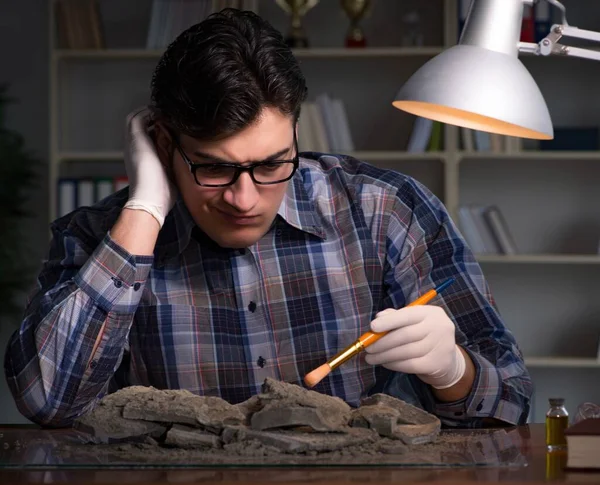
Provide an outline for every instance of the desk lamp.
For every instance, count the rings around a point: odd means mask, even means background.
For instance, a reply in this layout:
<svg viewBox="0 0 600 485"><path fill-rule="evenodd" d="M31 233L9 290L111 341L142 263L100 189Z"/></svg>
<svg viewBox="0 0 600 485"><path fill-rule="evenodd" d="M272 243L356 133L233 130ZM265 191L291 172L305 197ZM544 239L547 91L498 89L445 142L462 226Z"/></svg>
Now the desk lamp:
<svg viewBox="0 0 600 485"><path fill-rule="evenodd" d="M558 42L563 36L600 42L600 33L569 26L566 19L566 8L557 0L472 0L458 44L444 51L427 62L402 86L393 102L393 106L415 115L446 123L482 131L517 137L546 140L554 138L552 122L544 99L535 81L518 58L519 52L545 56L556 55L600 60L600 53L593 50L562 45ZM562 23L553 25L547 36L538 43L520 42L521 27L524 7L533 5L539 1L546 1L562 11Z"/></svg>

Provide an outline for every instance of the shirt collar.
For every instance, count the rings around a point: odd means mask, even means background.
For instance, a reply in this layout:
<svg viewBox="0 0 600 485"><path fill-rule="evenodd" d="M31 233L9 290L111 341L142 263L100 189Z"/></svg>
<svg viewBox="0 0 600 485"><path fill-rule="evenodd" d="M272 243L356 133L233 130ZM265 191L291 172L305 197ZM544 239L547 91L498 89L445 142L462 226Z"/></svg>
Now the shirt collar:
<svg viewBox="0 0 600 485"><path fill-rule="evenodd" d="M321 238L325 240L325 232L319 215L311 199L305 186L305 175L309 176L307 171L303 176L303 171L298 170L290 182L278 211L278 216L290 226ZM175 203L166 219L157 241L155 252L159 264L166 258L182 253L188 245L191 239L193 230L197 226L179 193Z"/></svg>
<svg viewBox="0 0 600 485"><path fill-rule="evenodd" d="M279 209L278 214L286 223L300 230L325 239L325 232L319 215L312 200L309 195L305 185L305 176L310 178L310 172L298 169L290 182Z"/></svg>

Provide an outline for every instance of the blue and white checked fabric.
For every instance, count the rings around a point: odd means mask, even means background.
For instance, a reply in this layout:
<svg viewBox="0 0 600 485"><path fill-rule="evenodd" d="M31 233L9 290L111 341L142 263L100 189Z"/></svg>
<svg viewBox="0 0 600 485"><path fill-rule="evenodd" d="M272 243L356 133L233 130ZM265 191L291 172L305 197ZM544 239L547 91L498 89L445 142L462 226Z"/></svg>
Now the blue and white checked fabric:
<svg viewBox="0 0 600 485"><path fill-rule="evenodd" d="M451 276L457 281L430 303L444 308L456 325L456 339L470 354L476 366L476 379L471 395L457 403L440 403L418 378L367 365L362 354L332 372L314 390L341 398L354 406L369 393L386 392L437 414L447 426L477 427L488 417L511 423L525 423L532 387L519 348L498 313L480 267L439 200L417 181L400 173L380 169L346 156L303 153L299 169L292 180L272 227L255 245L243 250L221 249L201 232L179 199L160 233L153 256L132 256L110 238L110 231L127 199L126 189L92 207L82 208L54 222L51 249L27 306L24 319L8 344L5 361L6 378L20 411L32 421L51 426L65 426L94 407L102 395L133 384L187 390L202 395L216 395L236 404L257 393L266 376L302 385L302 377L364 334L376 312L389 307L400 308ZM92 357L92 349L102 328L101 342Z"/></svg>

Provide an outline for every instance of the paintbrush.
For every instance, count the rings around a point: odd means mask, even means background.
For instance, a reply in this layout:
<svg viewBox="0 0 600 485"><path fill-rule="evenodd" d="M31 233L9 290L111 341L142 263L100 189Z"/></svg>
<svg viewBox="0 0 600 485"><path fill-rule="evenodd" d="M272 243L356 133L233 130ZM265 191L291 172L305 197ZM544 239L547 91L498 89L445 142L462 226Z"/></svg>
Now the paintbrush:
<svg viewBox="0 0 600 485"><path fill-rule="evenodd" d="M337 354L324 364L307 374L304 378L304 382L308 387L312 388L329 374L333 370L341 365L356 355L388 333L384 332L377 333L369 331L364 334L350 346ZM413 306L426 304L447 287L454 282L454 278L450 278L435 288L430 290L414 301L406 306Z"/></svg>

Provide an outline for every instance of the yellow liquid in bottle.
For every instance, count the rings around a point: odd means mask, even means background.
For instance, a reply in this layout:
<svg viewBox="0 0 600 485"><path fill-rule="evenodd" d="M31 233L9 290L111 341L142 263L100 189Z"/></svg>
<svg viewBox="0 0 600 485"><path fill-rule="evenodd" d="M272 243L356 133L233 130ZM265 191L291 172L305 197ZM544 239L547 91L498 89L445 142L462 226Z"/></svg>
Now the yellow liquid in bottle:
<svg viewBox="0 0 600 485"><path fill-rule="evenodd" d="M562 447L566 447L566 439L563 431L568 427L568 416L551 416L546 418L546 442L547 446L559 448Z"/></svg>

